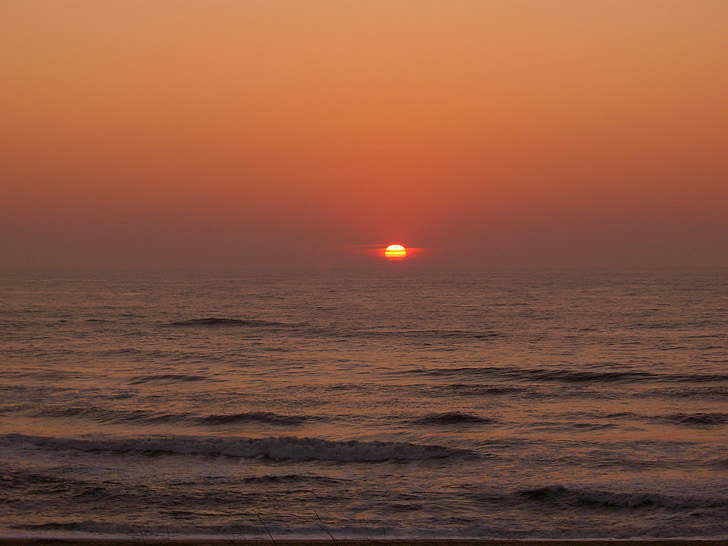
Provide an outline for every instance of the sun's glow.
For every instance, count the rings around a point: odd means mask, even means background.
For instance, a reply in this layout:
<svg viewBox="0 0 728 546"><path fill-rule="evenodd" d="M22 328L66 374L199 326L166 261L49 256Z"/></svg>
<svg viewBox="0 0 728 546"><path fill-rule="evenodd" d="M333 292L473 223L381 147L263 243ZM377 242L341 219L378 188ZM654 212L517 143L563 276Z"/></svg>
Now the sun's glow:
<svg viewBox="0 0 728 546"><path fill-rule="evenodd" d="M400 260L404 259L407 255L407 251L403 245L397 244L393 244L388 246L385 250L385 257L390 260Z"/></svg>

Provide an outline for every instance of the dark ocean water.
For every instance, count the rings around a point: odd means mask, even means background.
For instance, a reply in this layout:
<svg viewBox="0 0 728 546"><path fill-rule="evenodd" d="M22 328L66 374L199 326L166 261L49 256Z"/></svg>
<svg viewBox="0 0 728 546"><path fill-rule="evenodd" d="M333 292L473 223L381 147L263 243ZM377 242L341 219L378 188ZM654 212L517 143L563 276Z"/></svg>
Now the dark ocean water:
<svg viewBox="0 0 728 546"><path fill-rule="evenodd" d="M152 537L209 535L228 540L276 537L340 538L445 537L461 538L710 537L728 536L728 274L424 274L388 271L377 274L205 275L172 274L3 275L0 286L0 536L99 536Z"/></svg>

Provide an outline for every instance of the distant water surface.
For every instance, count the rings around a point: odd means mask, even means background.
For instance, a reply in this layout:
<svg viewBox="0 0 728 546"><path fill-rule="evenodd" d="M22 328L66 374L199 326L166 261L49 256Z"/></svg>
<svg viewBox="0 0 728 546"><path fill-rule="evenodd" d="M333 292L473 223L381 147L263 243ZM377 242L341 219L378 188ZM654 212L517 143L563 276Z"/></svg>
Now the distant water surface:
<svg viewBox="0 0 728 546"><path fill-rule="evenodd" d="M577 274L422 274L392 270L376 274L204 275L171 274L3 275L0 286L0 536L192 537L206 535L228 540L279 537L382 539L396 537L490 538L718 537L728 535L728 277L727 273Z"/></svg>

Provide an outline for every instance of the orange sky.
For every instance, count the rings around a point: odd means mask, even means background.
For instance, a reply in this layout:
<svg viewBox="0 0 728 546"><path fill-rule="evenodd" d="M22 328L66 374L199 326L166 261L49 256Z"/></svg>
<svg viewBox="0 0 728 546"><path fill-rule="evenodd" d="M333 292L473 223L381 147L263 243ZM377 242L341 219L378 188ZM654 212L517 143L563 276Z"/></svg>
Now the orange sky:
<svg viewBox="0 0 728 546"><path fill-rule="evenodd" d="M0 14L0 267L296 267L377 266L381 259L363 250L367 245L397 242L422 249L412 260L433 267L728 266L728 1L709 1L363 1L72 1L2 0Z"/></svg>

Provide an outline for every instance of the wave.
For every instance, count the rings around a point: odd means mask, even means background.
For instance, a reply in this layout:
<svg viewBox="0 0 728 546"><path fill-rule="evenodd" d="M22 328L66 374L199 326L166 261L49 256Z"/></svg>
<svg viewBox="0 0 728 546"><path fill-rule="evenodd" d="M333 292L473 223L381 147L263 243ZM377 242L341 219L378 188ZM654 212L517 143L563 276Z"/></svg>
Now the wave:
<svg viewBox="0 0 728 546"><path fill-rule="evenodd" d="M539 422L534 424L534 430L555 431L589 432L615 428L619 425L612 423L584 422Z"/></svg>
<svg viewBox="0 0 728 546"><path fill-rule="evenodd" d="M200 424L207 425L223 425L239 423L259 423L273 425L291 426L300 425L312 418L308 416L298 415L282 415L269 412L245 412L247 413L229 414L216 414L203 417L198 420Z"/></svg>
<svg viewBox="0 0 728 546"><path fill-rule="evenodd" d="M401 373L408 375L450 378L466 377L471 378L496 378L522 381L564 383L619 383L642 382L711 382L728 381L728 374L662 374L651 372L631 370L597 371L566 369L547 369L543 368L527 369L516 367L492 367L429 368L407 370Z"/></svg>
<svg viewBox="0 0 728 546"><path fill-rule="evenodd" d="M671 398L689 398L694 400L698 399L711 400L723 400L728 398L728 386L718 385L707 386L669 387L649 390L644 392L643 396L652 397L657 396Z"/></svg>
<svg viewBox="0 0 728 546"><path fill-rule="evenodd" d="M184 383L211 380L210 378L202 375L186 374L154 374L150 375L138 376L130 379L128 384L135 385L139 385L149 383L161 383L165 384L172 383Z"/></svg>
<svg viewBox="0 0 728 546"><path fill-rule="evenodd" d="M183 436L156 436L127 438L96 437L68 438L31 436L19 434L0 435L0 445L26 445L53 451L76 451L80 452L143 455L147 456L168 455L199 456L241 458L261 458L275 460L354 462L416 461L456 458L473 458L478 456L472 451L433 445L391 442L332 441L314 438L279 437L258 438L234 438Z"/></svg>
<svg viewBox="0 0 728 546"><path fill-rule="evenodd" d="M340 328L334 325L322 326L316 326L303 322L294 323L272 320L241 318L217 317L210 317L186 319L170 322L168 326L178 328L207 328L230 327L276 330L286 330L307 336L342 339L402 339L429 342L437 340L449 341L462 340L485 340L504 336L504 334L493 330L439 329Z"/></svg>
<svg viewBox="0 0 728 546"><path fill-rule="evenodd" d="M134 533L138 533L138 529L131 525L105 525L90 521L82 521L62 522L50 522L35 524L20 524L12 525L11 528L32 531L70 531L95 533L104 532L121 533L131 535Z"/></svg>
<svg viewBox="0 0 728 546"><path fill-rule="evenodd" d="M495 377L504 379L549 382L583 383L590 382L616 382L658 378L658 375L650 372L624 371L613 371L599 372L557 369L527 369L515 367L460 367L458 368L447 368L417 369L405 371L404 374L438 377Z"/></svg>
<svg viewBox="0 0 728 546"><path fill-rule="evenodd" d="M185 423L211 427L224 425L253 423L277 426L299 426L315 417L299 415L283 415L270 412L248 412L232 414L213 414L205 416L199 416L188 413L177 413L159 412L148 410L134 410L112 409L90 406L70 406L66 407L48 408L34 413L34 417L55 418L80 418L106 424L127 424L131 423L142 425Z"/></svg>
<svg viewBox="0 0 728 546"><path fill-rule="evenodd" d="M711 466L716 467L722 469L728 469L728 458L718 458L720 459L715 459L711 460L710 465Z"/></svg>
<svg viewBox="0 0 728 546"><path fill-rule="evenodd" d="M449 329L369 329L364 328L337 332L337 337L350 338L386 338L428 340L442 339L449 340L458 339L469 340L481 340L501 337L505 334L491 330L471 330Z"/></svg>
<svg viewBox="0 0 728 546"><path fill-rule="evenodd" d="M575 508L598 509L651 510L662 509L680 511L701 508L715 508L728 507L728 498L714 498L691 496L673 496L654 493L634 492L615 492L565 487L561 485L554 485L516 491L510 498L515 501L525 501L551 505L564 509Z"/></svg>
<svg viewBox="0 0 728 546"><path fill-rule="evenodd" d="M476 384L468 384L456 383L445 386L443 390L446 390L447 397L454 391L457 395L464 396L502 395L508 395L523 394L532 397L544 395L529 387L517 385Z"/></svg>
<svg viewBox="0 0 728 546"><path fill-rule="evenodd" d="M417 425L432 426L462 425L491 424L495 422L494 420L479 416L455 411L457 412L451 412L432 414L413 420L412 423Z"/></svg>
<svg viewBox="0 0 728 546"><path fill-rule="evenodd" d="M300 326L299 324L293 324L276 321L271 321L259 319L241 319L218 317L207 317L205 318L197 318L172 322L169 326L178 327L217 327L232 326L258 328L294 328Z"/></svg>
<svg viewBox="0 0 728 546"><path fill-rule="evenodd" d="M279 484L302 483L312 483L334 485L339 484L344 480L323 476L315 476L296 474L286 474L284 475L272 475L252 476L241 479L243 483L252 484Z"/></svg>
<svg viewBox="0 0 728 546"><path fill-rule="evenodd" d="M728 374L720 373L714 373L712 374L705 373L701 374L671 374L667 376L660 376L663 377L667 377L671 380L677 382L717 382L728 381Z"/></svg>
<svg viewBox="0 0 728 546"><path fill-rule="evenodd" d="M70 406L64 407L47 408L33 413L33 417L52 418L76 418L87 419L104 424L126 424L130 423L141 424L157 424L182 422L188 419L188 414L180 414L160 412L145 410L117 410L91 406Z"/></svg>
<svg viewBox="0 0 728 546"><path fill-rule="evenodd" d="M656 417L653 419L663 422L674 424L692 426L714 426L728 424L728 413L721 413L715 412L713 413L678 413Z"/></svg>

